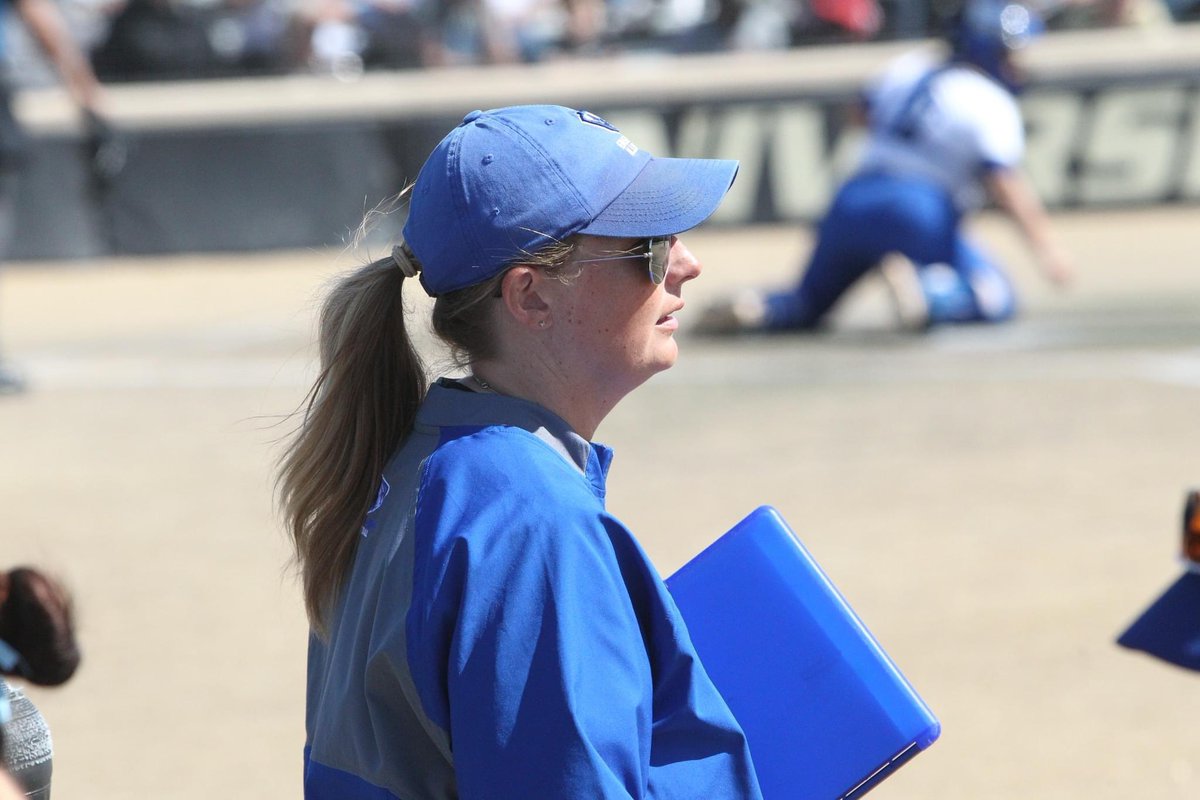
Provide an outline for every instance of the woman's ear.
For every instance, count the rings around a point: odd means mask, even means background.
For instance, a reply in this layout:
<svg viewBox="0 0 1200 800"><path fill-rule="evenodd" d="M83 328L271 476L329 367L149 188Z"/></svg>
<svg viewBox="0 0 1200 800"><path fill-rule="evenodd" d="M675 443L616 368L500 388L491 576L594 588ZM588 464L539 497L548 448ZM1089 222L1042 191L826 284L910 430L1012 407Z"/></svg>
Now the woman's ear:
<svg viewBox="0 0 1200 800"><path fill-rule="evenodd" d="M532 328L543 329L549 324L551 307L550 300L552 282L543 271L532 267L517 266L510 269L505 275L501 285L502 299L508 313L521 325Z"/></svg>

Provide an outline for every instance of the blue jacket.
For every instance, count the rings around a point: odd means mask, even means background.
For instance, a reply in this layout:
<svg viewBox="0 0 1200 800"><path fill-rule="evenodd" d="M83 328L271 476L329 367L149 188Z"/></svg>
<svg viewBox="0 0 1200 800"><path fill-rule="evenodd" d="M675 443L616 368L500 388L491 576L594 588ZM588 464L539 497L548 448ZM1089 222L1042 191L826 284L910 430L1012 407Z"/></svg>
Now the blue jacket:
<svg viewBox="0 0 1200 800"><path fill-rule="evenodd" d="M700 665L681 617L654 568L631 533L604 508L605 482L612 451L578 437L559 417L534 404L498 395L473 393L448 380L432 386L411 434L386 469L378 500L367 518L348 583L331 616L328 640L310 639L304 795L311 800L385 800L605 798L755 798L761 797L743 733Z"/></svg>

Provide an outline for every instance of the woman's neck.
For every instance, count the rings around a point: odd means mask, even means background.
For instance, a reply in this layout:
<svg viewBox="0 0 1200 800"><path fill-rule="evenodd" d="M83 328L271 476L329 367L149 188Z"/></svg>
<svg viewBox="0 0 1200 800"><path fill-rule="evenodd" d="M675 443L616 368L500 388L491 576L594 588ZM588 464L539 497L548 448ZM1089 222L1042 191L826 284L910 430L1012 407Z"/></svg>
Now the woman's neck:
<svg viewBox="0 0 1200 800"><path fill-rule="evenodd" d="M542 367L527 369L492 360L475 363L472 372L481 388L536 403L553 412L567 422L575 432L586 439L591 440L602 421L620 398L609 398L603 388L591 387L556 370Z"/></svg>

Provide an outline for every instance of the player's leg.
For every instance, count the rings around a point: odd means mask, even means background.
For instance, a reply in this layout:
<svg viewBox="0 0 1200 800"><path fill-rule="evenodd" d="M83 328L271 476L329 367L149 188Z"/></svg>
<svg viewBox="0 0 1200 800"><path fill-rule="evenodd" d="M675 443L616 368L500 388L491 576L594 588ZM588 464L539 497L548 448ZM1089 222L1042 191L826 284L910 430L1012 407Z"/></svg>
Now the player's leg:
<svg viewBox="0 0 1200 800"><path fill-rule="evenodd" d="M850 286L875 264L878 253L862 253L860 230L864 227L857 218L854 197L860 190L857 180L851 180L839 190L829 210L817 227L817 242L794 286L779 290L745 289L710 305L702 311L693 331L701 334L720 335L747 332L767 333L814 329L830 309Z"/></svg>
<svg viewBox="0 0 1200 800"><path fill-rule="evenodd" d="M949 195L937 186L913 180L897 180L886 216L874 221L874 227L886 232L879 246L886 251L879 264L879 272L888 290L901 328L913 331L925 331L936 321L931 315L931 299L921 278L926 265L953 261L957 250L960 215Z"/></svg>
<svg viewBox="0 0 1200 800"><path fill-rule="evenodd" d="M1010 279L998 262L980 246L960 236L955 265L964 274L973 294L979 319L988 322L997 322L1009 320L1017 313L1017 303L1016 294Z"/></svg>
<svg viewBox="0 0 1200 800"><path fill-rule="evenodd" d="M868 173L856 176L841 186L819 228L816 246L796 287L789 291L772 293L766 297L765 325L769 330L806 329L817 327L851 287L879 264L886 254L907 249L916 257L923 257L926 249L939 247L935 228L949 207L942 191L928 185L885 174Z"/></svg>
<svg viewBox="0 0 1200 800"><path fill-rule="evenodd" d="M819 227L817 241L796 288L765 294L763 327L769 330L788 330L809 329L817 327L838 301L877 262L880 252L868 241L864 241L864 227L854 203L846 202L845 194L857 192L857 185L853 181L844 188Z"/></svg>
<svg viewBox="0 0 1200 800"><path fill-rule="evenodd" d="M6 254L14 220L17 179L15 171L0 168L0 260ZM25 382L21 375L5 360L3 350L0 348L0 395L19 393L26 388Z"/></svg>
<svg viewBox="0 0 1200 800"><path fill-rule="evenodd" d="M874 172L850 178L838 191L817 232L817 242L797 283L792 288L770 292L746 290L706 308L694 329L702 333L722 334L743 331L783 331L816 329L841 298L859 280L879 264L887 253L902 253L916 264L952 259L958 216L947 193L933 184Z"/></svg>
<svg viewBox="0 0 1200 800"><path fill-rule="evenodd" d="M20 172L26 161L29 139L13 112L11 88L0 77L0 264L8 255L9 245L15 222L15 208ZM15 394L25 389L24 381L16 371L5 363L2 350L0 348L0 394Z"/></svg>
<svg viewBox="0 0 1200 800"><path fill-rule="evenodd" d="M907 257L900 253L888 253L880 263L879 271L889 295L899 329L917 332L925 332L931 325L928 301L921 283L917 266Z"/></svg>
<svg viewBox="0 0 1200 800"><path fill-rule="evenodd" d="M1008 278L993 259L979 247L960 235L956 243L954 256L950 261L922 264L918 270L921 283L928 305L931 324L945 323L996 322L1008 320L1015 314L1016 304L1015 293Z"/></svg>

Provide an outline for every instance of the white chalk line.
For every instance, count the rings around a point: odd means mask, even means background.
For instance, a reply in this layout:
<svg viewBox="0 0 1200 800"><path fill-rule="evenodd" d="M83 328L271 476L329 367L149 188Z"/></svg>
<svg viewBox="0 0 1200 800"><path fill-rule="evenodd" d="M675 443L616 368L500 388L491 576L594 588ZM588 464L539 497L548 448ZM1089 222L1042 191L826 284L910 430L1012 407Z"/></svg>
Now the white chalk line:
<svg viewBox="0 0 1200 800"><path fill-rule="evenodd" d="M680 335L681 358L676 367L655 379L658 384L716 386L922 383L1089 380L1130 380L1200 389L1200 324L1193 324L1191 315L1159 311L1155 314L1128 313L1017 321L1014 325L939 329L928 335L906 335L884 330L850 331L824 336L786 336L715 341ZM256 389L293 389L310 385L316 374L315 352L307 342L307 332L294 327L237 323L169 334L159 338L133 337L119 340L60 343L9 355L33 387L43 390Z"/></svg>
<svg viewBox="0 0 1200 800"><path fill-rule="evenodd" d="M904 352L821 352L811 346L790 354L786 349L747 347L704 350L690 344L677 366L655 380L672 385L780 386L865 384L1039 382L1128 380L1200 389L1200 348L1162 353L1138 351L1079 351L1013 355L990 353L985 357L966 359L932 351ZM242 357L92 356L44 355L17 362L31 386L45 391L90 389L135 391L159 389L207 390L272 389L287 390L309 386L316 374L316 364L302 357Z"/></svg>

